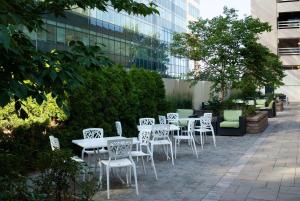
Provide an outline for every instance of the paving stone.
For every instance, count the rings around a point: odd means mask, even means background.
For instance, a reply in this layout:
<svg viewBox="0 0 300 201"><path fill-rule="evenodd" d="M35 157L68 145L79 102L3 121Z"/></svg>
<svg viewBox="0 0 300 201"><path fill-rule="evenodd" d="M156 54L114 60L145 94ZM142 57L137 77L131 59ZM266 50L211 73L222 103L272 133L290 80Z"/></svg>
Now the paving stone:
<svg viewBox="0 0 300 201"><path fill-rule="evenodd" d="M265 200L276 200L278 193L278 191L267 189L252 189L249 194L248 197L249 198Z"/></svg>
<svg viewBox="0 0 300 201"><path fill-rule="evenodd" d="M278 113L276 118L269 119L269 126L263 134L250 135L246 135L242 137L217 136L217 148L213 147L209 140L202 151L199 145L197 145L199 159L195 158L187 144L183 142L178 151L174 166L171 165L171 161L165 159L165 155L154 153L155 163L158 176L157 182L154 178L152 170L148 162L147 174L145 176L141 166L138 167L138 174L139 196L136 196L134 186L130 187L125 187L116 180L112 181L111 201L164 201L168 200L177 201L219 201L247 201L270 200L300 200L300 122L300 110L298 104L291 104L282 112ZM94 201L106 200L106 186L94 195Z"/></svg>

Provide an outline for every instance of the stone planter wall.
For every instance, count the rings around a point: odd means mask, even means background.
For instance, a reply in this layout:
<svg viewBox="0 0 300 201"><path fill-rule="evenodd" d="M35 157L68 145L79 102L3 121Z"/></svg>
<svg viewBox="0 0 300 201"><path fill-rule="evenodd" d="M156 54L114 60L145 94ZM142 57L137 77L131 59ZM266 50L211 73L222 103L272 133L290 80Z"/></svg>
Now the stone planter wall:
<svg viewBox="0 0 300 201"><path fill-rule="evenodd" d="M246 132L252 134L260 133L264 131L267 128L268 124L268 112L266 111L259 111L255 116L249 117L246 118Z"/></svg>
<svg viewBox="0 0 300 201"><path fill-rule="evenodd" d="M276 102L276 111L279 112L284 110L283 103L281 100L280 102Z"/></svg>

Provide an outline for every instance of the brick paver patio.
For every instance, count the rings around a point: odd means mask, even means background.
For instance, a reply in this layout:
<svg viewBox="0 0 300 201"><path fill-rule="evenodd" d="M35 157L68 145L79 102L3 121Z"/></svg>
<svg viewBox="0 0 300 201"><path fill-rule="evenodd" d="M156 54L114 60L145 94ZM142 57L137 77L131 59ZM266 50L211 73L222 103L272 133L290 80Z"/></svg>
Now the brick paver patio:
<svg viewBox="0 0 300 201"><path fill-rule="evenodd" d="M292 104L283 112L278 113L277 117L273 119L269 119L269 126L263 134L246 135L242 137L225 137L217 136L217 148L213 147L211 138L209 137L203 151L198 144L199 159L197 159L186 144L182 144L178 151L177 157L174 168L170 160L166 161L164 155L158 156L155 159L158 177L158 181L155 180L150 164L148 164L147 173L145 176L141 164L138 164L138 174L139 196L136 196L134 187L127 187L115 179L111 185L111 200L125 201L134 200L153 201L180 200L231 201L284 200L300 200L300 160L298 157L300 152L299 148L300 136L300 104ZM94 200L106 200L106 185L95 195Z"/></svg>

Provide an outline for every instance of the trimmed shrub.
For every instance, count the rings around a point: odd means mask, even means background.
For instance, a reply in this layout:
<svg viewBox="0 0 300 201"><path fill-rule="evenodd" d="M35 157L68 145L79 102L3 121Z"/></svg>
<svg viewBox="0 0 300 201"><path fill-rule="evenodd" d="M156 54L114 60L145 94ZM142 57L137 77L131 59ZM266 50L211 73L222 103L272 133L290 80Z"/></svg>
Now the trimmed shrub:
<svg viewBox="0 0 300 201"><path fill-rule="evenodd" d="M30 99L24 102L25 108L28 115L28 119L19 119L13 107L13 103L5 107L0 113L0 152L0 161L2 169L1 173L5 174L5 171L14 170L13 166L22 167L17 172L27 172L32 170L36 167L35 160L39 152L50 149L48 136L53 135L59 138L60 142L62 148L73 148L76 152L80 153L80 148L71 144L73 139L82 138L82 129L92 127L100 127L104 129L105 136L112 136L116 135L115 121L121 121L124 135L128 137L137 136L137 129L138 119L142 117L152 117L156 118L160 114L165 114L169 108L166 100L164 86L161 76L158 73L144 70L133 69L128 72L121 66L113 66L81 72L85 79L84 85L75 90L73 94L69 94L67 102L68 104L68 116L56 104L55 100L48 94L48 100L41 105ZM9 155L12 159L19 158L17 161L13 160L7 164L5 163Z"/></svg>
<svg viewBox="0 0 300 201"><path fill-rule="evenodd" d="M69 119L65 124L63 128L55 128L47 131L60 138L63 145L69 147L71 146L71 140L77 138L82 138L82 129L92 127L100 127L104 129L104 136L112 136L116 135L115 121L121 121L123 129L124 136L130 137L137 136L137 129L138 119L142 117L152 117L156 118L160 114L165 114L169 108L166 99L164 85L161 77L158 73L140 69L133 68L128 72L121 66L115 66L89 71L81 72L86 80L85 84L74 93L69 96L69 107L70 115Z"/></svg>

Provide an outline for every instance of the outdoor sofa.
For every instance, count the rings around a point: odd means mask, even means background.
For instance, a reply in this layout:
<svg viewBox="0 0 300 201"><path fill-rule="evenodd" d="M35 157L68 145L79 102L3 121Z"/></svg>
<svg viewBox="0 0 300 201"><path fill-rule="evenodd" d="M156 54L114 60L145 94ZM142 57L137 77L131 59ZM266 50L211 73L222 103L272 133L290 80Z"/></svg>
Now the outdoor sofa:
<svg viewBox="0 0 300 201"><path fill-rule="evenodd" d="M257 99L256 102L256 109L260 111L267 111L268 113L268 117L271 118L276 117L276 105L274 100L272 100L268 105L267 102L265 99Z"/></svg>
<svg viewBox="0 0 300 201"><path fill-rule="evenodd" d="M241 136L245 135L246 131L246 121L245 117L242 116L242 110L224 110L223 116L222 117L218 117L217 124L217 133L218 135L229 136Z"/></svg>

